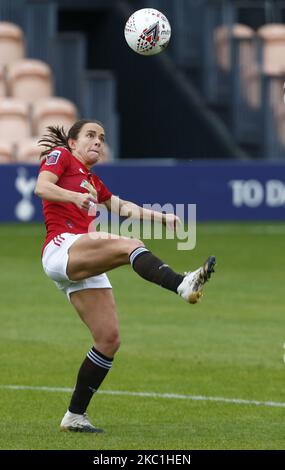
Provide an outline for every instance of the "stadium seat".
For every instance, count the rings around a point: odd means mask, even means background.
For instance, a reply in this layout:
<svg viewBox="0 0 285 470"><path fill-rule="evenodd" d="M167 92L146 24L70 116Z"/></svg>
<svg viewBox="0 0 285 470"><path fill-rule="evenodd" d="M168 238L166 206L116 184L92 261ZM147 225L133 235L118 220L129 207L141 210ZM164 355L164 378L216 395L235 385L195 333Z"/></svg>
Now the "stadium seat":
<svg viewBox="0 0 285 470"><path fill-rule="evenodd" d="M285 25L279 24L266 24L258 29L256 34L257 42L249 37L240 39L247 44L247 50L245 55L237 54L238 59L235 64L234 74L235 78L235 86L233 98L233 118L234 134L238 141L258 145L263 142L261 154L266 158L270 158L270 156L279 152L278 132L282 123L283 115L279 103L284 107L282 95L283 91L281 82L275 79L285 71Z"/></svg>
<svg viewBox="0 0 285 470"><path fill-rule="evenodd" d="M254 39L254 35L252 31L250 34L250 28L246 27L248 31L245 30L237 37L243 42L244 46L240 46L239 63L241 91L249 106L255 110L259 110L261 106L261 73L270 74L285 70L285 25L273 24L267 24L258 29L257 34L259 40L261 49L260 51L261 63L258 59L258 53Z"/></svg>
<svg viewBox="0 0 285 470"><path fill-rule="evenodd" d="M259 120L260 114L261 92L261 85L260 68L258 64L258 54L255 31L249 27L244 25L238 30L234 36L233 45L233 69L232 73L233 79L232 108L232 115L233 133L238 142L253 145L258 145L260 140L260 133L261 129Z"/></svg>
<svg viewBox="0 0 285 470"><path fill-rule="evenodd" d="M206 94L209 100L215 103L231 104L231 96L233 73L233 65L232 61L234 46L240 58L244 61L249 53L249 43L248 39L252 40L254 36L254 32L249 26L237 23L230 26L226 25L221 25L216 27L213 32L213 46L214 54L207 52L208 56L208 67L211 63L211 67L207 69L210 74L208 78L206 78L207 88Z"/></svg>
<svg viewBox="0 0 285 470"><path fill-rule="evenodd" d="M67 131L75 121L77 117L77 110L74 104L70 101L63 98L56 97L52 97L37 101L33 107L33 113L34 131L36 135L43 135L46 131L46 127L52 125L56 125L63 126Z"/></svg>
<svg viewBox="0 0 285 470"><path fill-rule="evenodd" d="M257 35L261 42L262 54L262 68L265 73L271 73L275 71L278 72L283 69L285 71L285 25L281 24L275 24L267 24L258 29Z"/></svg>
<svg viewBox="0 0 285 470"><path fill-rule="evenodd" d="M16 161L18 162L22 162L34 164L39 164L40 160L40 154L43 149L44 151L44 147L39 146L38 143L40 137L30 137L20 141L17 145L16 154Z"/></svg>
<svg viewBox="0 0 285 470"><path fill-rule="evenodd" d="M239 24L236 28L233 29L233 36L235 47L234 51L237 61L233 63L234 68L233 72L234 76L239 75L240 84L241 88L241 92L248 104L254 108L258 107L260 100L260 85L256 78L257 68L257 50L255 40L256 36L254 30L248 26Z"/></svg>
<svg viewBox="0 0 285 470"><path fill-rule="evenodd" d="M28 112L28 108L26 104L20 100L17 100L13 98L2 98L0 101L0 139L3 139L8 142L16 142L20 139L22 139L29 136L31 132L29 117Z"/></svg>
<svg viewBox="0 0 285 470"><path fill-rule="evenodd" d="M41 61L33 59L21 59L23 60L16 61L10 64L7 68L7 75L9 94L14 97L22 99L31 102L41 98L51 96L52 92L52 73L49 65Z"/></svg>
<svg viewBox="0 0 285 470"><path fill-rule="evenodd" d="M0 22L0 65L5 65L24 57L25 51L23 36L22 30L16 25L12 23L8 22Z"/></svg>
<svg viewBox="0 0 285 470"><path fill-rule="evenodd" d="M270 71L269 67L263 77L262 116L262 130L262 156L268 159L285 158L285 114L284 93L285 71L277 71L275 64Z"/></svg>
<svg viewBox="0 0 285 470"><path fill-rule="evenodd" d="M216 57L216 61L219 67L224 70L228 72L230 71L232 66L231 59L231 39L251 39L254 35L253 30L249 27L245 25L236 23L231 26L233 27L225 26L220 26L214 30L214 48ZM240 43L242 55L246 56L247 52L247 44Z"/></svg>
<svg viewBox="0 0 285 470"><path fill-rule="evenodd" d="M13 146L12 144L1 139L0 142L0 164L2 164L11 163L13 159Z"/></svg>

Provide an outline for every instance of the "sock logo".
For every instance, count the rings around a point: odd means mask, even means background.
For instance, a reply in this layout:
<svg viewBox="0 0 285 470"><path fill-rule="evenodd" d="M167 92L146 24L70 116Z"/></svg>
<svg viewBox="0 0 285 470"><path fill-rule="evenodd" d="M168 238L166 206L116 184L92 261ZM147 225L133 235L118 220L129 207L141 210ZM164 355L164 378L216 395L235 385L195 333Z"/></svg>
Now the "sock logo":
<svg viewBox="0 0 285 470"><path fill-rule="evenodd" d="M159 270L165 267L169 267L169 265L165 264L161 264L163 265L159 266L158 270L159 268Z"/></svg>

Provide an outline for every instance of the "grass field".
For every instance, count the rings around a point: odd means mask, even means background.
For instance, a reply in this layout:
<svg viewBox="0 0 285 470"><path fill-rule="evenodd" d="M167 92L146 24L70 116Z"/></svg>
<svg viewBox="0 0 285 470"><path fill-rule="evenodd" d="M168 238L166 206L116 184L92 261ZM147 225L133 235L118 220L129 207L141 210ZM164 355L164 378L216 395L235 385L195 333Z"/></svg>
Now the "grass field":
<svg viewBox="0 0 285 470"><path fill-rule="evenodd" d="M0 351L1 362L0 395L1 422L0 433L0 449L285 449L284 418L285 413L283 345L285 341L284 316L284 246L285 224L213 224L198 225L196 250L190 252L176 251L175 241L153 241L146 243L160 257L178 271L194 269L210 254L217 255L218 265L215 277L206 287L203 302L194 306L188 305L175 295L142 280L127 266L110 273L120 316L122 344L111 372L102 386L102 391L93 400L88 412L93 422L107 431L104 435L87 435L60 433L58 426L69 402L70 391L54 391L54 387L73 388L78 368L92 343L87 329L82 325L64 296L42 272L39 254L44 228L39 225L0 225L1 254ZM277 402L277 406L227 402L234 398L252 401ZM110 395L106 391L158 393L154 396L120 394ZM8 385L50 387L45 390L34 389L4 388ZM162 394L184 395L185 397L166 397ZM221 401L210 401L206 397L220 397ZM189 397L205 397L197 400Z"/></svg>

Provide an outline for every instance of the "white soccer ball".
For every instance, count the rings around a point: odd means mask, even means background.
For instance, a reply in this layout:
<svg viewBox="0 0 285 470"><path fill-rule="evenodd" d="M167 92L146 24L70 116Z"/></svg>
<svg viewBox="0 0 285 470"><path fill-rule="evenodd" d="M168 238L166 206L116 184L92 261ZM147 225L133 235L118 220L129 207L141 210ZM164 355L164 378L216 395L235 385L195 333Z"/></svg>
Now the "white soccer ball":
<svg viewBox="0 0 285 470"><path fill-rule="evenodd" d="M132 50L139 54L147 56L155 55L163 51L168 45L171 35L171 28L168 19L162 13L155 9L149 8L145 8L137 11L132 14L126 23L124 32L126 41Z"/></svg>

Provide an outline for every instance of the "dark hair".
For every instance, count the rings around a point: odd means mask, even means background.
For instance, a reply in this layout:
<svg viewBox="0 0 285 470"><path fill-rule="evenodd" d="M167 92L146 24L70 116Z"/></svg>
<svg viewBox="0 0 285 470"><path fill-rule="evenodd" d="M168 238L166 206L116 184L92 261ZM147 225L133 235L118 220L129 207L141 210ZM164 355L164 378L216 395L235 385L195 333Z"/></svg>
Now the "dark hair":
<svg viewBox="0 0 285 470"><path fill-rule="evenodd" d="M38 145L46 147L46 150L42 151L40 155L40 159L44 157L50 153L54 148L58 146L63 147L71 151L67 141L71 138L76 140L81 129L85 124L90 123L95 123L99 125L103 128L102 122L95 120L91 120L85 119L76 121L69 130L67 135L63 127L57 126L48 126L47 128L48 132L38 141Z"/></svg>

